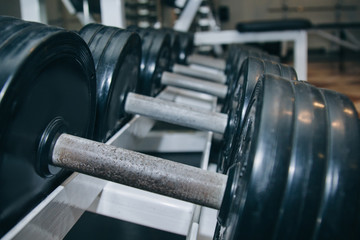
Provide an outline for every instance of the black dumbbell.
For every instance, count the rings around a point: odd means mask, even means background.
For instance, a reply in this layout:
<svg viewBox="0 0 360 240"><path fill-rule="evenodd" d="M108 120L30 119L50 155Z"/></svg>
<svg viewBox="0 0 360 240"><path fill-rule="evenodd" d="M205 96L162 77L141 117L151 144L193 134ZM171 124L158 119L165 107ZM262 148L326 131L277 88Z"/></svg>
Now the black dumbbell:
<svg viewBox="0 0 360 240"><path fill-rule="evenodd" d="M122 86L134 85L137 80L136 61L140 61L140 52L134 49L140 49L139 40L135 41L135 34L132 37L128 31L96 24L91 24L79 31L81 35L88 44L94 57L97 68L98 94L99 102L107 104L98 105L98 112L104 113L96 119L96 126L100 126L95 131L95 140L104 141L107 139L125 123L130 113L143 115L155 119L201 130L209 130L223 135L219 153L218 165L221 172L226 172L232 147L233 139L238 130L241 125L241 121L250 97L257 81L262 74L267 73L282 75L292 80L296 80L296 73L291 67L285 67L273 62L260 60L256 58L249 58L243 65L240 76L236 76L236 80L233 85L237 87L228 90L228 97L224 103L223 109L225 113L221 114L192 108L190 107L162 100L129 93L134 92L134 88L126 88ZM104 121L101 119L114 119L113 123L109 124L109 121ZM113 106L111 111L105 111L109 106ZM141 57L141 64L143 64L143 57ZM107 69L105 74L103 69ZM129 68L134 70L129 72ZM119 123L117 127L114 123ZM141 32L142 35L147 32ZM98 43L97 39L102 41ZM111 48L117 48L117 51ZM133 67L129 66L133 63ZM132 54L127 54L131 51ZM138 46L134 45L136 42ZM101 66L107 66L103 68Z"/></svg>
<svg viewBox="0 0 360 240"><path fill-rule="evenodd" d="M1 195L0 214L0 236L4 235L12 226L34 208L41 201L69 176L70 172L66 171L60 171L50 179L41 177L33 170L38 167L36 158L41 134L52 119L59 117L63 117L69 133L92 139L93 130L95 121L96 90L95 72L91 53L81 37L76 34L58 28L45 26L42 24L27 22L9 17L0 17L0 70L0 121L1 125L0 136L0 173L1 177L0 186Z"/></svg>
<svg viewBox="0 0 360 240"><path fill-rule="evenodd" d="M228 176L118 148L83 138L90 135L95 116L96 88L93 63L85 43L75 33L45 26L32 27L31 32L19 33L0 49L0 58L6 60L0 63L2 88L0 106L1 120L0 136L1 148L1 175L4 180L8 180L21 169L26 169L27 173L20 182L26 186L32 186L28 180L30 173L36 176L34 169L42 176L49 176L42 182L48 182L59 175L59 169L49 168L49 165L72 170L173 197L220 210L215 238L236 239L240 236L245 239L264 238L295 238L300 235L304 239L326 239L327 235L349 239L358 239L356 226L358 218L359 202L359 166L360 152L356 146L360 138L357 114L351 102L344 96L323 90L319 93L307 94L316 90L305 83L288 81L267 74L257 83L245 121L249 124L240 132L253 140L244 150L242 141L236 144L239 148L234 148L234 163L229 170ZM304 192L299 201L297 188ZM294 232L288 231L289 225ZM8 182L2 181L2 187ZM306 166L301 161L308 161ZM304 127L311 131L303 131Z"/></svg>
<svg viewBox="0 0 360 240"><path fill-rule="evenodd" d="M138 73L134 67L128 66L129 64L138 65L133 61L140 61L140 52L133 49L140 49L140 44L136 34L131 35L128 31L115 28L98 25L89 25L80 32L84 39L88 42L94 57L97 68L98 93L100 93L98 97L100 103L106 102L106 105L98 105L98 112L104 113L97 118L96 125L100 127L96 130L95 140L104 141L108 138L125 123L126 117L130 113L144 115L156 119L202 130L210 130L219 133L224 134L220 158L218 162L223 163L218 166L223 166L226 162L232 146L233 137L238 130L243 112L243 104L245 97L245 90L251 95L250 86L253 90L254 84L261 75L266 70L271 73L280 74L281 70L277 64L254 59L244 66L243 72L250 71L250 66L253 62L255 69L251 69L252 73L247 74L243 77L238 77L242 82L234 91L233 97L229 98L231 107L227 110L229 114L222 114L191 108L191 107L139 95L129 94L129 92L133 92L135 88L126 88L122 86L129 86L128 81L132 83L136 82ZM113 122L123 123L116 126L108 121L102 121L102 119L117 119L113 117L116 116L118 120ZM106 110L109 106L114 106L110 112ZM94 40L96 39L101 40L101 44ZM112 47L117 48L116 52ZM101 68L101 66L106 66L106 68ZM138 46L133 45L136 42ZM129 72L132 68L135 70ZM127 54L131 51L132 54ZM105 74L103 69L106 69ZM251 77L252 79L246 80Z"/></svg>
<svg viewBox="0 0 360 240"><path fill-rule="evenodd" d="M356 110L350 100L343 95L327 90L318 89L305 82L284 81L274 76L265 75L258 85L265 90L264 95L256 95L259 88L255 90L245 117L245 124L235 139L228 176L233 184L227 186L228 197L223 198L229 204L223 204L218 217L218 223L214 239L330 239L358 239L359 233L356 227L358 223L359 200L358 175L360 161L358 148L359 133L352 134L352 129L359 129ZM356 214L351 208L356 209ZM267 92L267 88L273 89ZM255 121L260 118L260 122Z"/></svg>
<svg viewBox="0 0 360 240"><path fill-rule="evenodd" d="M136 27L130 27L130 30L138 32L143 41L142 42L142 53L140 83L140 93L147 95L154 95L161 89L163 84L168 85L175 86L207 93L221 98L225 98L225 105L228 105L226 99L232 97L239 75L241 65L250 51L251 50L237 51L233 51L238 53L231 61L234 67L229 70L229 75L227 79L229 86L225 86L204 81L197 79L180 76L168 72L164 72L168 67L169 57L172 50L169 43L170 35L163 31L157 31L153 29L140 29ZM296 74L293 68L275 63L265 62L263 71L285 77L291 79L297 79ZM89 42L91 34L95 35L102 34L96 32L96 29L101 28L101 25L92 25L85 26L79 33L84 36L85 41ZM259 73L254 71L253 75L258 75ZM250 71L253 71L250 65ZM255 71L257 66L253 67ZM257 57L261 55L253 55ZM228 110L229 106L225 109ZM108 27L102 26L104 28Z"/></svg>

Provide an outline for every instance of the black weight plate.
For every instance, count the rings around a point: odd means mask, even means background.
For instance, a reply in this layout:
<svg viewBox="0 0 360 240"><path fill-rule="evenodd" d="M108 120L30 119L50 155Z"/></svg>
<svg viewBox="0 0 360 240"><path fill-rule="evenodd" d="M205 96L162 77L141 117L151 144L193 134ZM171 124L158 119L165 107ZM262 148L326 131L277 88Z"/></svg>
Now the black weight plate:
<svg viewBox="0 0 360 240"><path fill-rule="evenodd" d="M230 107L229 106L228 119L227 126L224 133L219 155L218 163L218 167L217 171L220 172L226 173L228 169L230 162L230 155L234 146L234 139L236 134L240 129L241 117L243 106L242 96L243 92L242 86L239 82L239 77L237 77L237 81L232 85L236 86L229 98L227 103Z"/></svg>
<svg viewBox="0 0 360 240"><path fill-rule="evenodd" d="M129 114L126 113L124 107L126 95L130 92L135 92L137 86L139 75L139 70L141 58L141 41L138 34L128 31L119 29L108 42L106 47L101 55L96 71L97 71L97 114L95 128L95 139L103 142L107 140L129 120Z"/></svg>
<svg viewBox="0 0 360 240"><path fill-rule="evenodd" d="M328 160L324 191L321 207L317 217L317 225L312 239L360 239L359 232L357 228L359 224L359 214L360 192L359 188L360 178L360 151L359 146L360 138L358 120L358 115L352 102L345 95L328 90L322 90L325 100L328 116L329 123L328 128Z"/></svg>
<svg viewBox="0 0 360 240"><path fill-rule="evenodd" d="M237 80L237 84L241 84L241 85L243 89L244 83L244 71L248 71L247 64L244 64L247 66L243 66L244 58L244 54L238 49L234 46L232 49L233 54L231 54L231 57L232 64L226 64L227 70L228 68L227 80L228 88L228 92L223 104L221 111L223 113L228 113L231 108L231 101L229 101L231 97L234 87L238 87L237 86L233 84L231 78L233 78ZM243 96L240 101L244 101ZM228 58L227 58L228 61L230 57L230 54Z"/></svg>
<svg viewBox="0 0 360 240"><path fill-rule="evenodd" d="M38 23L25 22L19 19L14 18L10 17L3 17L0 22L1 35L0 36L0 48L4 45L5 45L7 41L11 41L11 37L26 28L36 25L42 25Z"/></svg>
<svg viewBox="0 0 360 240"><path fill-rule="evenodd" d="M88 24L82 28L79 32L80 35L84 40L87 44L89 44L93 41L92 40L101 28L103 28L103 25L94 23L90 23L92 24Z"/></svg>
<svg viewBox="0 0 360 240"><path fill-rule="evenodd" d="M261 50L250 46L242 45L230 45L229 49L228 50L228 55L226 59L225 69L225 73L226 75L231 74L234 64L234 60L237 59L236 61L240 64L240 68L242 64L249 56L257 55L256 56L263 52Z"/></svg>
<svg viewBox="0 0 360 240"><path fill-rule="evenodd" d="M173 31L172 33L171 31L171 53L172 65L177 61L178 57L180 54L181 45L180 44L180 38L177 32Z"/></svg>
<svg viewBox="0 0 360 240"><path fill-rule="evenodd" d="M23 20L10 16L4 16L0 15L0 23L4 22L11 23L9 24L16 22L24 22ZM30 23L32 22L28 22L26 23Z"/></svg>
<svg viewBox="0 0 360 240"><path fill-rule="evenodd" d="M152 41L152 34L151 37L145 37L150 33L152 33L147 29L141 28L137 26L133 25L132 25L128 27L127 26L127 30L138 34L142 42L142 51L141 70L141 75L144 70L145 63L146 59L147 53L146 49L148 49L148 45L149 47ZM145 44L147 45L147 48L145 49L144 43Z"/></svg>
<svg viewBox="0 0 360 240"><path fill-rule="evenodd" d="M229 54L226 60L225 74L227 75L232 73L234 66L238 65L241 67L244 61L249 57L253 57L268 61L274 61L274 59L278 59L275 57L265 53L258 49L249 46L245 46L231 45L228 50ZM236 61L237 65L234 65L234 60L237 59ZM230 85L229 81L227 81L227 85ZM276 61L274 62L278 62L280 61Z"/></svg>
<svg viewBox="0 0 360 240"><path fill-rule="evenodd" d="M0 22L4 20L11 19L15 20L19 20L22 21L20 19L10 16L4 15L0 15Z"/></svg>
<svg viewBox="0 0 360 240"><path fill-rule="evenodd" d="M141 28L137 26L133 25L128 27L127 26L127 30L138 33L141 39L143 40L143 38L150 32L149 30L151 29L147 28Z"/></svg>
<svg viewBox="0 0 360 240"><path fill-rule="evenodd" d="M292 80L293 81L297 81L298 79L297 74L294 68L290 66L284 64L280 64L280 63L278 64L281 70L281 76L286 79Z"/></svg>
<svg viewBox="0 0 360 240"><path fill-rule="evenodd" d="M229 119L231 119L236 115L235 120L239 115L243 119L248 106L247 106L253 90L255 85L260 77L264 74L271 74L280 76L282 74L281 69L282 65L274 62L266 61L259 59L251 57L246 60L244 64L241 63L243 57L246 53L241 56L240 54L238 61L240 61L239 66L241 65L243 67L239 71L240 76L235 77L238 79L233 86L237 86L237 91L241 91L236 93L237 97L236 101L237 101L242 105L233 105L235 100L230 97L230 101L226 101L223 106L222 111L229 114ZM226 131L224 135L224 150L220 155L219 162L218 166L222 166L218 170L222 172L226 172L231 163L229 156L229 152L232 147L232 142L234 138L235 133L231 132L236 129L232 127L232 131ZM234 106L238 109L242 106L241 113L232 112L230 111L234 111ZM232 90L231 96L235 95L235 90Z"/></svg>
<svg viewBox="0 0 360 240"><path fill-rule="evenodd" d="M87 43L92 54L94 60L95 68L96 69L98 65L103 52L107 45L109 41L118 29L114 27L107 27L99 24L101 27L97 30L93 36ZM96 70L97 73L98 75L98 70ZM85 33L87 32L82 32Z"/></svg>
<svg viewBox="0 0 360 240"><path fill-rule="evenodd" d="M227 94L232 94L233 91L236 86L234 83L238 81L238 77L240 76L240 72L242 64L241 57L241 53L239 50L238 53L234 55L232 66L231 65L230 71L227 75L227 77L226 84L227 84L229 88L229 93Z"/></svg>
<svg viewBox="0 0 360 240"><path fill-rule="evenodd" d="M161 32L154 33L153 40L149 50L148 49L148 54L145 66L145 70L143 78L141 81L142 87L142 91L141 93L145 95L152 96L156 95L162 89L161 80L161 76L163 72L168 70L171 57L171 53L170 38L169 34Z"/></svg>
<svg viewBox="0 0 360 240"><path fill-rule="evenodd" d="M238 86L232 82L237 81L240 75L241 68L240 55L241 54L240 50L232 45L231 47L230 45L230 50L229 54L226 59L225 69L224 71L226 75L226 85L228 86L228 90L225 99L221 102L222 104L221 112L224 113L228 114L230 110L231 104L231 98L235 89Z"/></svg>
<svg viewBox="0 0 360 240"><path fill-rule="evenodd" d="M138 87L139 93L143 94L148 91L147 89L145 77L146 73L145 75L146 70L147 62L148 57L150 48L151 48L155 34L151 31L143 31L142 38L141 36L142 41L142 45L141 50L142 48L142 54L140 66L140 76L139 89Z"/></svg>
<svg viewBox="0 0 360 240"><path fill-rule="evenodd" d="M138 33L139 29L139 27L135 25L131 25L127 27L127 30L131 31L136 32Z"/></svg>
<svg viewBox="0 0 360 240"><path fill-rule="evenodd" d="M187 58L192 52L194 48L194 34L189 32L177 32L179 36L180 45L180 49L177 61L178 63L185 64L187 63Z"/></svg>
<svg viewBox="0 0 360 240"><path fill-rule="evenodd" d="M69 133L85 137L91 137L95 115L95 72L90 52L84 41L75 33L56 28L44 26L33 26L15 37L3 47L0 53L0 85L1 89L0 108L0 146L1 150L0 161L0 235L2 235L58 186L67 176L69 172L54 170L54 176L47 178L40 177L34 170L38 167L37 158L37 151L42 134L51 121L55 119L62 119Z"/></svg>
<svg viewBox="0 0 360 240"><path fill-rule="evenodd" d="M174 31L173 29L167 28L160 29L170 35L171 41L170 39L171 51L171 61L169 65L171 66L177 61L178 57L180 54L180 47L181 49L180 42L180 38L178 32Z"/></svg>
<svg viewBox="0 0 360 240"><path fill-rule="evenodd" d="M148 32L153 32L149 30L151 29L145 28L147 29L143 28L137 28L136 32L138 33L141 39L142 39L148 34L150 33Z"/></svg>
<svg viewBox="0 0 360 240"><path fill-rule="evenodd" d="M228 54L226 58L225 69L224 71L227 76L230 72L231 74L231 68L233 64L233 60L235 56L235 55L239 53L239 49L234 46L236 45L230 45L228 50Z"/></svg>
<svg viewBox="0 0 360 240"><path fill-rule="evenodd" d="M243 86L244 96L243 112L242 116L244 117L247 107L251 98L252 93L257 82L260 77L264 74L272 74L277 76L281 76L280 68L279 68L278 64L274 62L266 61L256 58L252 57L248 57L243 64L243 68L241 71L240 82Z"/></svg>
<svg viewBox="0 0 360 240"><path fill-rule="evenodd" d="M230 178L219 215L220 230L222 239L266 239L272 236L285 190L291 153L293 134L294 93L290 82L272 75L264 75L263 80L258 82L256 89L250 102L250 107L246 113L245 124L238 136L232 155L234 163L229 171L233 171L240 168L240 175L229 172L230 176L239 176L239 178ZM247 144L243 144L245 139ZM251 141L247 140L250 136Z"/></svg>
<svg viewBox="0 0 360 240"><path fill-rule="evenodd" d="M251 98L252 92L257 82L262 76L265 70L264 67L263 61L260 60L256 58L247 58L243 63L241 67L239 79L239 84L243 86L242 88L243 92L241 101L243 101L242 118L241 122L243 122L243 120L245 116L245 112L246 112Z"/></svg>
<svg viewBox="0 0 360 240"><path fill-rule="evenodd" d="M228 90L222 106L221 112L224 113L228 114L231 110L233 108L232 104L233 102L232 98L235 93L237 87L238 88L241 71L242 62L240 60L240 51L236 51L236 54L233 55L232 66L228 69L230 69L229 73L227 75L227 79L226 81L228 85Z"/></svg>
<svg viewBox="0 0 360 240"><path fill-rule="evenodd" d="M325 103L319 90L311 85L301 82L291 82L295 90L295 97L294 101L295 105L295 126L292 150L292 154L289 167L287 184L274 236L274 239L310 239L317 221L317 214L321 202L321 198L324 185L324 180L326 176L327 156L327 129L328 127Z"/></svg>
<svg viewBox="0 0 360 240"><path fill-rule="evenodd" d="M282 76L280 77L284 78L282 75L280 64L279 64L275 62L264 59L262 59L262 60L264 64L265 70L265 74L272 74L278 76Z"/></svg>
<svg viewBox="0 0 360 240"><path fill-rule="evenodd" d="M243 160L236 163L232 160L233 164L229 168L227 172L228 178L227 184L221 207L218 216L218 223L217 225L214 239L235 239L234 235L236 231L236 222L238 219L238 214L237 207L240 203L241 198L236 196L242 196L246 189L246 182L240 184L247 169L248 162L250 158L250 145L256 141L252 140L258 135L260 122L261 112L263 97L263 85L261 81L255 89L253 97L246 115L246 125L243 125L236 135L236 142L234 142L234 150L230 153L232 158L240 154ZM239 150L235 148L239 146Z"/></svg>

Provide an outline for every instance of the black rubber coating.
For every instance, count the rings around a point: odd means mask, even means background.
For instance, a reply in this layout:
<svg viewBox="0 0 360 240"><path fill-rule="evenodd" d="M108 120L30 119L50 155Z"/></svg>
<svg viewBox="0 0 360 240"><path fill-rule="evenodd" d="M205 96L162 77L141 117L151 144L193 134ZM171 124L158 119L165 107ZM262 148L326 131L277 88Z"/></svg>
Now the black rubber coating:
<svg viewBox="0 0 360 240"><path fill-rule="evenodd" d="M94 135L94 139L98 141L105 142L129 120L130 115L126 113L124 109L125 99L128 92L136 92L139 76L141 56L141 41L139 35L130 31L124 30L118 28L103 26L99 24L92 24L91 27L95 36L90 36L89 32L89 27L85 27L85 31L81 31L80 34L88 39L92 39L89 46L95 60L97 81L97 112Z"/></svg>
<svg viewBox="0 0 360 240"><path fill-rule="evenodd" d="M91 43L93 39L96 35L99 30L103 28L103 25L99 24L91 23L92 24L88 24L82 28L79 32L79 33L83 39L84 39L87 44Z"/></svg>
<svg viewBox="0 0 360 240"><path fill-rule="evenodd" d="M15 35L21 31L29 27L42 25L38 23L26 22L25 22L19 19L11 17L1 17L0 15L0 27L1 31L0 40L0 48L4 45L9 41L11 41L11 37Z"/></svg>
<svg viewBox="0 0 360 240"><path fill-rule="evenodd" d="M317 88L303 82L292 82L295 92L295 114L294 137L287 184L275 230L274 239L310 239L313 233L317 218L326 176L326 170L328 154L327 153L327 131L328 127L327 114L324 101L320 92Z"/></svg>
<svg viewBox="0 0 360 240"><path fill-rule="evenodd" d="M228 171L228 182L219 215L214 239L359 239L359 230L360 190L358 186L360 179L360 151L358 147L360 136L358 113L349 99L343 95L329 90L320 90L305 82L291 81L271 75L264 75L257 83L252 95L240 133L236 137L235 146L231 156L233 161Z"/></svg>
<svg viewBox="0 0 360 240"><path fill-rule="evenodd" d="M171 61L169 65L171 66L178 61L180 54L181 46L180 41L180 37L178 32L172 29L168 28L163 28L161 30L169 34L171 39L170 43L171 47Z"/></svg>
<svg viewBox="0 0 360 240"><path fill-rule="evenodd" d="M89 39L91 40L87 41L83 38L87 43L92 53L93 59L94 59L95 69L97 69L97 67L100 61L100 59L104 50L107 46L109 41L113 36L118 29L114 27L106 27L99 24L92 24L91 26L93 29L94 35ZM79 35L83 36L83 32L81 30ZM89 31L85 31L86 34ZM87 34L84 36L87 37Z"/></svg>
<svg viewBox="0 0 360 240"><path fill-rule="evenodd" d="M293 117L294 107L293 99L294 95L293 89L289 81L277 78L266 74L263 81L259 81L253 96L245 122L249 122L250 129L243 128L239 139L246 139L246 135L250 130L252 139L245 145L240 144L243 142L238 140L232 156L235 161L229 171L235 173L228 173L233 177L228 180L228 185L224 196L224 200L219 215L219 224L217 238L232 239L266 239L272 236L278 215L286 185L290 160L294 121Z"/></svg>
<svg viewBox="0 0 360 240"><path fill-rule="evenodd" d="M228 94L223 104L222 111L223 112L228 114L228 123L223 137L223 141L220 150L218 161L218 172L226 173L232 162L230 156L234 143L233 143L235 135L241 127L243 123L244 115L247 110L250 99L255 86L259 78L264 74L271 74L287 78L290 80L296 80L296 73L291 67L274 62L262 60L257 58L249 57L242 65L241 54L239 51L239 54L233 54L233 59L232 74L228 74L228 79L232 77L231 83L228 87ZM237 60L239 65L234 64ZM242 69L238 69L240 65Z"/></svg>
<svg viewBox="0 0 360 240"><path fill-rule="evenodd" d="M280 64L274 62L263 60L257 58L249 57L243 64L243 70L241 70L240 82L243 86L244 94L244 100L243 112L242 116L244 117L245 112L255 86L259 78L264 74L272 74L278 76L284 77L283 74L288 75L287 72L282 72L281 69L282 69ZM291 75L290 81L298 77L297 76Z"/></svg>
<svg viewBox="0 0 360 240"><path fill-rule="evenodd" d="M358 120L358 114L352 102L345 96L339 93L328 90L322 90L326 106L328 118L328 154L325 184L320 210L317 216L317 223L313 239L360 239L359 231L360 191L359 187L360 177L359 171L360 167L360 154L359 143L360 138Z"/></svg>
<svg viewBox="0 0 360 240"><path fill-rule="evenodd" d="M171 57L171 45L170 39L171 41L170 35L166 33L161 31L157 32L152 31L154 36L150 48L146 50L148 51L147 56L143 78L141 81L142 86L142 94L150 96L154 96L158 94L163 88L161 84L161 76L164 71L168 71L170 67Z"/></svg>
<svg viewBox="0 0 360 240"><path fill-rule="evenodd" d="M232 103L231 99L233 95L238 83L239 83L239 79L242 69L242 65L243 61L240 58L240 51L234 51L234 53L229 57L233 58L231 60L231 64L227 65L228 67L228 72L226 75L226 83L228 87L228 90L225 98L224 98L222 107L221 112L224 113L229 113L232 107ZM229 58L226 60L230 61Z"/></svg>
<svg viewBox="0 0 360 240"><path fill-rule="evenodd" d="M190 32L177 32L179 36L180 45L180 49L178 57L177 62L183 64L187 64L187 57L193 52L194 46L194 34Z"/></svg>
<svg viewBox="0 0 360 240"><path fill-rule="evenodd" d="M142 48L142 54L140 66L140 76L139 89L138 87L139 93L144 94L151 92L151 82L149 86L149 79L146 79L146 73L149 55L150 51L149 50L151 47L153 43L154 37L155 39L155 34L153 31L143 30L138 30L140 36L142 41L142 45L141 50Z"/></svg>
<svg viewBox="0 0 360 240"><path fill-rule="evenodd" d="M238 74L234 74L235 81L233 84L232 92L228 94L225 104L229 105L228 115L228 119L227 126L224 133L219 153L218 163L218 167L217 172L226 172L228 167L230 163L230 155L233 149L234 145L233 146L235 136L240 130L241 126L241 122L242 116L241 117L243 106L243 95L244 93L242 84L239 84L240 79L238 75L240 72Z"/></svg>
<svg viewBox="0 0 360 240"><path fill-rule="evenodd" d="M229 48L229 54L227 58L226 57L226 62L225 73L227 77L226 81L226 85L228 85L228 92L226 97L223 102L223 106L222 107L221 112L228 113L231 107L229 103L230 103L229 99L233 93L233 92L236 87L234 83L239 77L243 77L245 68L242 66L246 60L250 57L258 58L265 61L269 61L273 62L273 65L279 61L275 61L274 56L267 54L260 50L256 48L247 46L243 46L231 45ZM280 73L274 71L273 74L279 75L291 79L296 80L297 78L295 70L288 66L284 65L280 65L277 67L281 69ZM251 71L251 69L248 70Z"/></svg>
<svg viewBox="0 0 360 240"><path fill-rule="evenodd" d="M68 176L69 172L52 169L42 169L37 161L39 157L40 141L43 137L44 130L56 119L60 119L66 126L68 133L84 137L91 138L93 130L95 117L95 71L91 54L86 44L76 33L49 26L35 24L15 35L0 49L0 85L1 89L0 108L0 190L1 194L0 215L0 237L5 233L51 192ZM45 178L38 175L49 176ZM54 139L47 139L51 142Z"/></svg>

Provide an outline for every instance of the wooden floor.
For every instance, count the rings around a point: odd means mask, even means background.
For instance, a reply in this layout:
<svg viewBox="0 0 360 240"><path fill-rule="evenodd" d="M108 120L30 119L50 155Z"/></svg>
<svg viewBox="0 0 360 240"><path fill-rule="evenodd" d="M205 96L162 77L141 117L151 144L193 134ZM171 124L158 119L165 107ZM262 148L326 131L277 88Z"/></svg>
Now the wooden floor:
<svg viewBox="0 0 360 240"><path fill-rule="evenodd" d="M308 62L308 81L316 86L333 90L340 92L346 95L353 101L358 113L360 113L360 61L359 60L355 61L346 61L344 64L344 70L342 73L339 69L339 62L335 61L324 61Z"/></svg>

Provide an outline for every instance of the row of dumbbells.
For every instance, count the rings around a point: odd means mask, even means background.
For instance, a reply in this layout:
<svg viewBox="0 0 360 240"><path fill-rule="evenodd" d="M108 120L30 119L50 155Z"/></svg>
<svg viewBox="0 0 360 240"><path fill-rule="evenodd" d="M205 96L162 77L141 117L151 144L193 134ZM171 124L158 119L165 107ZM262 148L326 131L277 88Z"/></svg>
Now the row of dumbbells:
<svg viewBox="0 0 360 240"><path fill-rule="evenodd" d="M262 239L266 238L281 239L359 239L359 168L360 152L357 148L359 140L359 128L356 110L348 98L338 93L316 88L305 82L298 81L294 69L275 62L249 57L250 51L232 47L223 68L226 84L219 84L226 89L222 102L221 114L165 101L152 97L161 91L164 84L161 79L165 71L174 66L175 54L171 54L171 31L142 30L131 28L127 30L93 24L84 27L78 34L57 28L6 17L1 17L0 22L1 33L0 38L0 83L2 87L0 107L2 129L0 133L2 174L16 170L11 162L23 163L35 175L55 179L62 174L61 167L220 210L214 239ZM173 123L224 134L218 174L185 165L106 145L102 143L126 122L129 114L138 114Z"/></svg>
<svg viewBox="0 0 360 240"><path fill-rule="evenodd" d="M170 44L177 33L173 31L159 31L151 29L144 29L132 28L128 31L96 24L91 24L81 29L80 34L88 44L95 60L99 64L96 70L97 74L97 81L101 82L100 86L104 86L103 82L112 82L111 86L115 86L119 81L123 82L117 85L117 90L113 87L101 90L98 99L113 97L110 101L121 109L121 117L117 121L123 121L118 125L107 126L108 121L96 121L95 133L97 137L96 129L105 129L96 140L105 141L128 120L127 113L140 114L155 119L198 129L216 132L224 135L219 164L221 171L226 173L228 166L228 160L234 137L241 125L241 118L244 114L255 85L260 76L265 73L281 76L287 79L296 80L297 76L293 68L271 61L277 58L259 51L249 48L232 48L232 53L228 56L223 74L216 74L212 81L219 80L223 83L215 83L200 79L186 77L181 75L168 72L172 69L178 70L182 69L181 73L200 75L205 72L193 70L183 65L175 64L179 51ZM199 110L150 97L142 96L147 95L153 96L159 93L165 85L180 87L212 94L222 99L222 114ZM119 54L111 55L105 53L113 45L119 48L121 39L124 43L124 48L129 48L138 53L127 54L125 58L119 59ZM110 80L108 75L103 71L100 64L110 65L108 63L117 64L121 70L111 72L116 73ZM130 35L132 31L138 33L141 39L141 47L137 46L126 46L133 42L137 34ZM98 111L107 112L103 110L109 106L98 106ZM140 60L140 73L138 74L136 69L139 64L133 63ZM262 57L263 60L256 58L246 59L250 56ZM120 32L119 37L112 37L115 32ZM120 47L122 52L130 52ZM139 91L142 95L132 94ZM175 50L176 54L171 54L171 50ZM115 91L122 94L111 94ZM188 38L185 43L189 44Z"/></svg>

